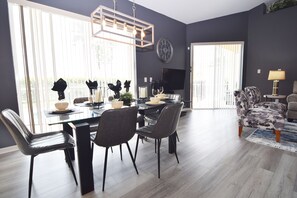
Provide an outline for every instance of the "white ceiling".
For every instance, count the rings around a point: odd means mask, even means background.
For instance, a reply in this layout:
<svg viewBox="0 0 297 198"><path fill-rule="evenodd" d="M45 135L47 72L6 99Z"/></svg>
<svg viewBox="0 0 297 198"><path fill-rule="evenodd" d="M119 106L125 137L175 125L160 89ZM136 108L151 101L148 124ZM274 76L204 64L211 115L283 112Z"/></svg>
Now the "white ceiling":
<svg viewBox="0 0 297 198"><path fill-rule="evenodd" d="M187 24L219 17L241 12L249 10L267 1L268 0L135 0L135 3L152 10L184 23ZM129 1L133 2L133 0Z"/></svg>

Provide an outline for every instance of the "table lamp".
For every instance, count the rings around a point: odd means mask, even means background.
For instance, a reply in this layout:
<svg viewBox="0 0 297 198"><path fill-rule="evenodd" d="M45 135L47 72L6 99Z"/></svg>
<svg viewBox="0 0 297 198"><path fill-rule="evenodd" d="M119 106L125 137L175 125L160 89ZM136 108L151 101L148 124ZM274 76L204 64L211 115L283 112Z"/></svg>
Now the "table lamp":
<svg viewBox="0 0 297 198"><path fill-rule="evenodd" d="M283 71L279 69L280 70L270 70L269 73L268 80L273 80L273 87L272 94L273 96L277 96L278 94L278 88L279 80L285 80L285 71Z"/></svg>

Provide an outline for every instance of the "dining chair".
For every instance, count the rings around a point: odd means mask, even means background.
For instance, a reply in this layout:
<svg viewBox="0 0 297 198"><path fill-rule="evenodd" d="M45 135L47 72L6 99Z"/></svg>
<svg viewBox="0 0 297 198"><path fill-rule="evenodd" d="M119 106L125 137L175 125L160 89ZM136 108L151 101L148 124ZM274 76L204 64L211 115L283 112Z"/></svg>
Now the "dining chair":
<svg viewBox="0 0 297 198"><path fill-rule="evenodd" d="M181 112L183 105L182 101L181 103L167 104L162 110L155 124L151 124L146 126L144 126L136 130L136 134L138 134L135 151L134 159L136 160L137 153L139 140L141 136L142 136L155 139L158 143L158 153L158 178L160 178L160 147L162 138L166 138L175 133L177 128ZM179 161L176 150L175 148L175 155L178 163L180 162ZM175 144L171 137L169 138L173 145L174 144Z"/></svg>
<svg viewBox="0 0 297 198"><path fill-rule="evenodd" d="M155 124L158 118L163 107L162 105L162 107L153 111L149 112L148 111L144 117L144 120L149 124ZM166 96L170 102L171 103L181 103L182 101L181 95L179 94L166 94ZM177 131L176 133L176 137L178 141L179 142L180 142L179 137Z"/></svg>
<svg viewBox="0 0 297 198"><path fill-rule="evenodd" d="M103 112L99 121L98 130L96 134L91 134L90 139L97 145L105 148L105 155L103 175L103 182L102 191L104 191L106 174L108 154L108 149L113 146L120 145L125 143L126 144L132 161L137 174L139 174L128 142L134 135L136 130L137 116L137 111L138 111L137 107L126 107L128 108L114 109L107 110Z"/></svg>
<svg viewBox="0 0 297 198"><path fill-rule="evenodd" d="M88 97L77 97L79 98L75 98L73 101L74 106L76 104L83 103L87 101L88 101ZM92 121L94 122L89 122L90 127L90 131L96 131L98 127L98 121Z"/></svg>
<svg viewBox="0 0 297 198"><path fill-rule="evenodd" d="M24 155L30 155L31 157L30 163L29 178L29 182L28 197L31 198L31 192L33 172L34 159L37 155L54 151L59 150L64 150L67 162L72 172L76 185L78 184L77 181L68 150L69 148L73 148L75 146L74 139L67 133L63 131L59 131L51 132L36 134L31 133L17 114L13 110L9 109L6 109L1 112L0 118L9 132L11 134L19 149Z"/></svg>

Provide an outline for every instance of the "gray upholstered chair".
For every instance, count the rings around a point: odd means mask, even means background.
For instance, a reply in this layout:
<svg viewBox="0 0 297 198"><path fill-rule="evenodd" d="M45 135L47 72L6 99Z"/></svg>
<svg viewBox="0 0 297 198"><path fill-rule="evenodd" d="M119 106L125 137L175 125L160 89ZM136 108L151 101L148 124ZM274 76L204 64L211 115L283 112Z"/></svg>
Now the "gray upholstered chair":
<svg viewBox="0 0 297 198"><path fill-rule="evenodd" d="M75 98L73 101L74 104L81 103L88 101L88 97L78 97L80 98Z"/></svg>
<svg viewBox="0 0 297 198"><path fill-rule="evenodd" d="M162 110L155 124L151 124L140 128L136 130L137 135L138 134L136 146L134 159L136 161L139 139L141 136L150 138L157 139L158 145L158 178L160 178L160 151L161 139L164 138L168 137L174 133L175 133L177 128L181 112L183 105L183 103L177 103L173 104L170 104L165 106ZM175 149L175 154L178 164L179 162L178 157Z"/></svg>
<svg viewBox="0 0 297 198"><path fill-rule="evenodd" d="M144 115L144 120L149 124L154 124L156 123L161 111L162 110L164 106L161 106L161 107L154 110L150 112L146 113L145 117ZM166 94L166 98L167 97L169 102L174 103L181 103L182 101L181 95L179 94ZM180 141L177 133L176 132L176 137L178 141Z"/></svg>
<svg viewBox="0 0 297 198"><path fill-rule="evenodd" d="M272 109L266 108L249 108L248 97L244 91L240 90L234 92L235 99L237 111L239 128L238 133L239 137L241 137L242 129L243 127L247 127L258 128L266 130L271 130L275 131L276 137L276 141L279 142L280 140L280 135L281 131L284 127L284 123L285 119L283 114L279 112Z"/></svg>
<svg viewBox="0 0 297 198"><path fill-rule="evenodd" d="M36 134L32 134L25 125L17 114L13 110L7 109L2 111L0 117L2 121L12 136L18 147L21 152L25 155L31 155L29 178L29 182L28 197L32 196L31 195L31 191L33 171L34 157L40 154L54 151L59 150L64 150L66 156L67 162L72 172L75 181L77 186L77 181L72 164L69 153L68 149L75 146L73 138L67 133L63 131L50 132L46 133Z"/></svg>
<svg viewBox="0 0 297 198"><path fill-rule="evenodd" d="M287 96L288 108L286 115L287 115L287 120L291 122L291 121L296 120L297 120L297 81L294 81L293 89L293 93Z"/></svg>
<svg viewBox="0 0 297 198"><path fill-rule="evenodd" d="M102 191L104 191L106 173L106 169L108 154L108 149L113 146L120 145L124 143L126 144L131 158L135 169L138 175L138 171L133 157L128 142L134 135L136 130L137 116L138 109L135 107L126 107L128 108L116 109L112 109L104 111L101 116L99 123L98 130L96 134L91 134L91 139L96 145L101 146L106 148L104 165L103 178L103 182Z"/></svg>
<svg viewBox="0 0 297 198"><path fill-rule="evenodd" d="M248 107L251 108L266 108L270 109L275 110L284 115L285 115L286 109L286 105L281 103L273 102L266 102L268 101L262 102L261 100L262 96L260 90L255 86L247 86L249 87L245 87L244 90L248 99Z"/></svg>

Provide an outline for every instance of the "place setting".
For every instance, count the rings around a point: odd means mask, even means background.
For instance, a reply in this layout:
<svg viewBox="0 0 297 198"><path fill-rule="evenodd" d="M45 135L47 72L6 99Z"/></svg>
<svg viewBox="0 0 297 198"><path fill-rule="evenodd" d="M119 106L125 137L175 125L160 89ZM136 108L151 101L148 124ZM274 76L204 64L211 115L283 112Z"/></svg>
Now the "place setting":
<svg viewBox="0 0 297 198"><path fill-rule="evenodd" d="M155 96L156 97L150 97L150 100L144 103L147 105L159 105L167 103L165 101L161 101L161 99L160 98Z"/></svg>

